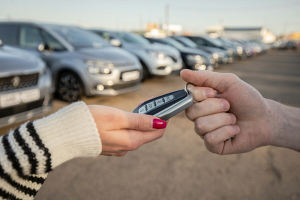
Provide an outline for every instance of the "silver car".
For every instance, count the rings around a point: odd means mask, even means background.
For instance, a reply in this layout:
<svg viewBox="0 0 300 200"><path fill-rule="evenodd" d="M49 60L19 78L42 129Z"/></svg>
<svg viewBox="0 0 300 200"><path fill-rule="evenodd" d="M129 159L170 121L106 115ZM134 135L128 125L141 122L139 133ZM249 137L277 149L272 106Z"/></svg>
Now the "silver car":
<svg viewBox="0 0 300 200"><path fill-rule="evenodd" d="M7 37L8 34L14 37L6 42L21 48L35 54L43 59L52 71L54 78L54 83L56 87L56 94L62 99L70 102L79 100L84 95L90 96L97 95L115 95L133 91L141 87L141 74L142 68L138 59L133 55L122 49L113 46L109 44L103 39L97 35L89 31L77 27L57 25L17 22L2 22L0 25L0 36L3 35ZM6 28L6 31L2 31L6 25L12 28Z"/></svg>
<svg viewBox="0 0 300 200"><path fill-rule="evenodd" d="M177 49L164 45L152 44L147 40L138 34L120 31L116 31L98 30L91 30L96 33L115 46L118 46L137 56L139 59L143 67L143 79L145 79L151 75L160 75L162 76L170 74L173 71L178 71L182 69L183 65L180 53Z"/></svg>
<svg viewBox="0 0 300 200"><path fill-rule="evenodd" d="M51 108L52 94L53 90L52 85L52 78L50 70L46 68L45 63L40 59L36 57L18 49L6 46L0 46L0 127L12 124L20 121L27 120L47 112Z"/></svg>

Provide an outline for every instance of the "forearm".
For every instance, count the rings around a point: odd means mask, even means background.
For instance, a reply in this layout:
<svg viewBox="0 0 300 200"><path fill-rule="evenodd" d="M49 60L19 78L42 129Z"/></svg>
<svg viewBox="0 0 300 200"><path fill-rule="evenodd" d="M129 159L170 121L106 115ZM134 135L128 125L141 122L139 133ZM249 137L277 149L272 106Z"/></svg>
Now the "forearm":
<svg viewBox="0 0 300 200"><path fill-rule="evenodd" d="M271 145L288 148L294 150L299 151L300 153L300 108L290 107L271 100L268 100L269 103L272 109L272 117L270 121L272 127L272 133L273 139L271 143Z"/></svg>

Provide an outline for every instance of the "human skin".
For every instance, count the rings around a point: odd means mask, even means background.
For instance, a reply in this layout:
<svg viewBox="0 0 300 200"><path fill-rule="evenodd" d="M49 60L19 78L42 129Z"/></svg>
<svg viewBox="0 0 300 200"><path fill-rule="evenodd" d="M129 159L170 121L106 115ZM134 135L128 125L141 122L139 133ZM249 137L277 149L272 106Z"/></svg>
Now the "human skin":
<svg viewBox="0 0 300 200"><path fill-rule="evenodd" d="M196 102L186 110L186 116L195 124L195 131L204 141L206 148L210 151L219 155L241 153L248 152L262 146L271 145L289 148L300 152L300 109L289 107L265 98L254 88L240 79L235 74L229 74L206 71L199 71L183 70L180 75L184 81L194 84L196 87L190 88Z"/></svg>
<svg viewBox="0 0 300 200"><path fill-rule="evenodd" d="M131 113L127 112L114 108L104 106L96 105L89 105L89 109L96 123L101 140L102 146L102 151L101 155L112 156L121 156L125 155L128 151L132 151L144 144L153 141L162 137L166 128L167 122L161 120L156 117L148 115L142 114Z"/></svg>

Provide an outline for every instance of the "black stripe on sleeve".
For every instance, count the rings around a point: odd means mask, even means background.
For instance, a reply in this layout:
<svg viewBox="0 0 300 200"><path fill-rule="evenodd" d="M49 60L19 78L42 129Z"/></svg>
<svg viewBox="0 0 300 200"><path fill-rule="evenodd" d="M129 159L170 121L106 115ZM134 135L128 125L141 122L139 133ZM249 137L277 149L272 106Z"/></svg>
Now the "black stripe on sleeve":
<svg viewBox="0 0 300 200"><path fill-rule="evenodd" d="M44 178L40 177L36 177L24 175L20 164L18 159L16 158L15 154L12 149L9 143L8 138L8 134L2 137L2 143L6 153L7 157L12 163L13 167L17 172L20 178L22 178L25 180L38 183L39 184L43 184L45 180Z"/></svg>
<svg viewBox="0 0 300 200"><path fill-rule="evenodd" d="M21 148L22 148L24 152L28 157L29 161L31 165L31 169L30 174L36 174L37 164L36 156L35 153L33 153L28 145L25 141L20 134L19 129L18 127L14 132L13 135L15 139L18 143Z"/></svg>
<svg viewBox="0 0 300 200"><path fill-rule="evenodd" d="M18 200L22 200L18 198L17 198L13 195L5 191L0 188L0 196L4 198L3 199Z"/></svg>
<svg viewBox="0 0 300 200"><path fill-rule="evenodd" d="M39 136L36 132L35 128L34 127L33 122L29 122L28 124L27 122L27 129L30 134L30 135L39 147L41 149L44 151L44 156L48 157L47 158L46 163L46 173L47 173L52 170L51 161L51 155L48 149L49 148L46 148L42 142L42 141Z"/></svg>
<svg viewBox="0 0 300 200"><path fill-rule="evenodd" d="M13 187L17 189L18 191L23 192L27 195L34 196L38 193L37 192L35 189L31 189L18 183L13 180L12 179L10 175L5 173L1 165L0 166L0 177L7 181L12 187Z"/></svg>

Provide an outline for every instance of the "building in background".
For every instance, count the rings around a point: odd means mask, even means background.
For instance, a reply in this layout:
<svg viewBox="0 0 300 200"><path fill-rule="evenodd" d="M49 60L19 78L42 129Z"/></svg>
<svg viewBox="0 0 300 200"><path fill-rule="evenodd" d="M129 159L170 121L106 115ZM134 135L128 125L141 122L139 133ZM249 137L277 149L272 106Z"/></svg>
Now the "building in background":
<svg viewBox="0 0 300 200"><path fill-rule="evenodd" d="M266 43L271 43L275 41L276 40L276 36L270 31L263 27L234 27L216 26L211 26L206 29L206 32L212 37L217 37L221 36L229 38L244 39L246 40L259 39Z"/></svg>

